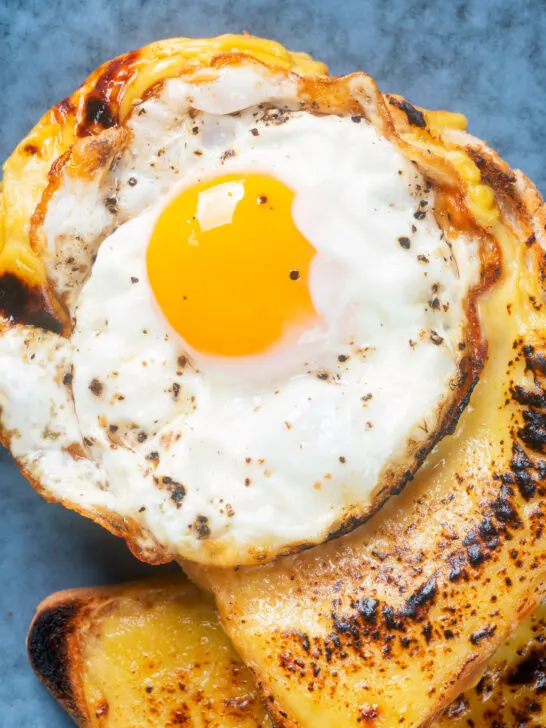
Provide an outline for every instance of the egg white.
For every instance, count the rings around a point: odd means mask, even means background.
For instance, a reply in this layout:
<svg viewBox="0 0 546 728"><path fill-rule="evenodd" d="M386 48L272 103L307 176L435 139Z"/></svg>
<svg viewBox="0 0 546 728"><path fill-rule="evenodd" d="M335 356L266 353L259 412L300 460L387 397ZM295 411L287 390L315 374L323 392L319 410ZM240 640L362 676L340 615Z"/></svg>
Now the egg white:
<svg viewBox="0 0 546 728"><path fill-rule="evenodd" d="M89 459L71 460L71 470L96 468L95 477L63 485L58 471L64 459L39 471L44 486L91 507L102 504L123 516L131 516L174 556L226 564L246 563L271 557L298 544L321 542L350 509L364 512L388 467L408 461L411 444L427 441L459 376L460 347L467 323L463 302L480 275L476 244L463 236L448 246L431 212L434 198L416 169L364 119L321 117L294 110L294 88L246 69L227 69L215 81L196 86L177 78L167 82L161 95L143 104L131 123L133 141L99 190L116 200L117 220L97 210L98 188L81 191L69 180L52 201L44 229L54 255L68 237L84 237L86 254L99 248L90 276L81 291L58 256L54 267L58 289L69 292L75 323L71 346L73 404L62 405ZM208 177L242 170L263 172L277 177L294 190L293 220L317 251L310 273L310 293L326 324L325 331L311 332L268 354L232 362L195 353L172 331L155 301L146 274L146 250L154 223L167 201L183 187ZM60 449L40 436L47 419L45 404L43 422L21 425L20 454ZM41 398L32 373L13 373L13 354L0 339L0 371L9 369L35 397ZM9 419L17 423L21 402L4 394ZM259 107L262 102L281 98L287 101L278 113ZM399 239L409 238L409 250Z"/></svg>

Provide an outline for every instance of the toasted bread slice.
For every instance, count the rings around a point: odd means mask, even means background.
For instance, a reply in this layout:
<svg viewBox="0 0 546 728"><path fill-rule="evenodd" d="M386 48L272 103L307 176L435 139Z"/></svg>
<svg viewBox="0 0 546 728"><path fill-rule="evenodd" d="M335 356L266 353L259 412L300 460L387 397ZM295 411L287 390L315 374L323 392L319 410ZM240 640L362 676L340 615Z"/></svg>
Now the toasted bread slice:
<svg viewBox="0 0 546 728"><path fill-rule="evenodd" d="M29 632L28 645L31 663L39 677L80 726L101 726L105 728L188 725L262 727L270 725L253 687L250 674L242 664L221 629L213 607L199 591L183 579L150 580L118 587L72 590L54 594L41 604ZM436 724L437 728L457 728L525 725L529 728L546 724L546 604L542 604L518 629L495 654L477 685L459 697Z"/></svg>
<svg viewBox="0 0 546 728"><path fill-rule="evenodd" d="M28 635L28 652L32 667L50 691L82 728L131 728L183 726L206 726L210 728L256 728L270 725L249 673L241 662L221 627L213 605L185 578L157 579L115 587L69 590L52 595L39 606Z"/></svg>

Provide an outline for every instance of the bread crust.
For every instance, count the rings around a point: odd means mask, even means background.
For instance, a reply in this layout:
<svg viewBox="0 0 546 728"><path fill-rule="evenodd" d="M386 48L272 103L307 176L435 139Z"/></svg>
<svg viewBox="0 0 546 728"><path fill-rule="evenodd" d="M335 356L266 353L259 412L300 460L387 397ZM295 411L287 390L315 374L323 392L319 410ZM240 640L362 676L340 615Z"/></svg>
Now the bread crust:
<svg viewBox="0 0 546 728"><path fill-rule="evenodd" d="M80 645L81 630L86 614L98 604L106 593L100 589L72 589L53 594L40 603L29 629L27 640L27 652L30 663L35 673L53 696L71 716L78 725L84 728L89 725L89 714L85 699L82 681L82 657Z"/></svg>

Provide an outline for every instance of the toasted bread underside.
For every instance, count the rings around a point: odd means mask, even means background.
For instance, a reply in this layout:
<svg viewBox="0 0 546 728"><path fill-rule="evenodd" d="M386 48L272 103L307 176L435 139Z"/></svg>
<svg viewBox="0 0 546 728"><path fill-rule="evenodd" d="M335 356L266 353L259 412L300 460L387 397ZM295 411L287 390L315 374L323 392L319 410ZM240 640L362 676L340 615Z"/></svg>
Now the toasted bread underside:
<svg viewBox="0 0 546 728"><path fill-rule="evenodd" d="M251 677L225 635L213 606L196 587L183 578L153 580L116 587L69 590L53 595L41 604L31 626L27 642L30 662L39 677L79 726L87 728L132 728L184 726L205 726L209 728L264 728L270 724Z"/></svg>
<svg viewBox="0 0 546 728"><path fill-rule="evenodd" d="M119 587L73 590L55 594L40 605L30 630L28 644L30 660L39 677L80 726L101 726L105 728L130 728L134 726L247 726L270 726L249 675L221 630L212 605L197 589L182 578L168 580L151 580ZM458 698L436 724L437 728L467 728L472 725L491 728L502 724L506 728L523 724L528 728L538 727L546 723L546 605L542 605L522 624L493 657L477 685Z"/></svg>

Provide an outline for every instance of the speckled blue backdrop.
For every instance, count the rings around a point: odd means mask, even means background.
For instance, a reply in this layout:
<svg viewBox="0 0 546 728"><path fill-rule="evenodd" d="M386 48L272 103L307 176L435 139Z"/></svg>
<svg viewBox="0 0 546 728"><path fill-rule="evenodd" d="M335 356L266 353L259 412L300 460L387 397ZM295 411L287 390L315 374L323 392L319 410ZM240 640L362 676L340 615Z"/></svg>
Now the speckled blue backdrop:
<svg viewBox="0 0 546 728"><path fill-rule="evenodd" d="M420 0L238 0L0 0L0 158L4 158L47 108L68 94L90 71L108 58L156 39L177 35L206 36L243 30L277 39L292 48L306 50L326 61L335 74L362 68L375 77L384 90L400 93L419 105L460 110L469 117L471 131L489 142L514 166L521 167L546 194L546 3L542 0L446 0L435 2ZM24 639L34 608L41 599L54 590L75 586L114 582L152 571L132 558L123 544L99 528L56 505L45 504L16 472L7 453L0 449L0 727L5 728L57 728L71 724L39 685L26 662Z"/></svg>

